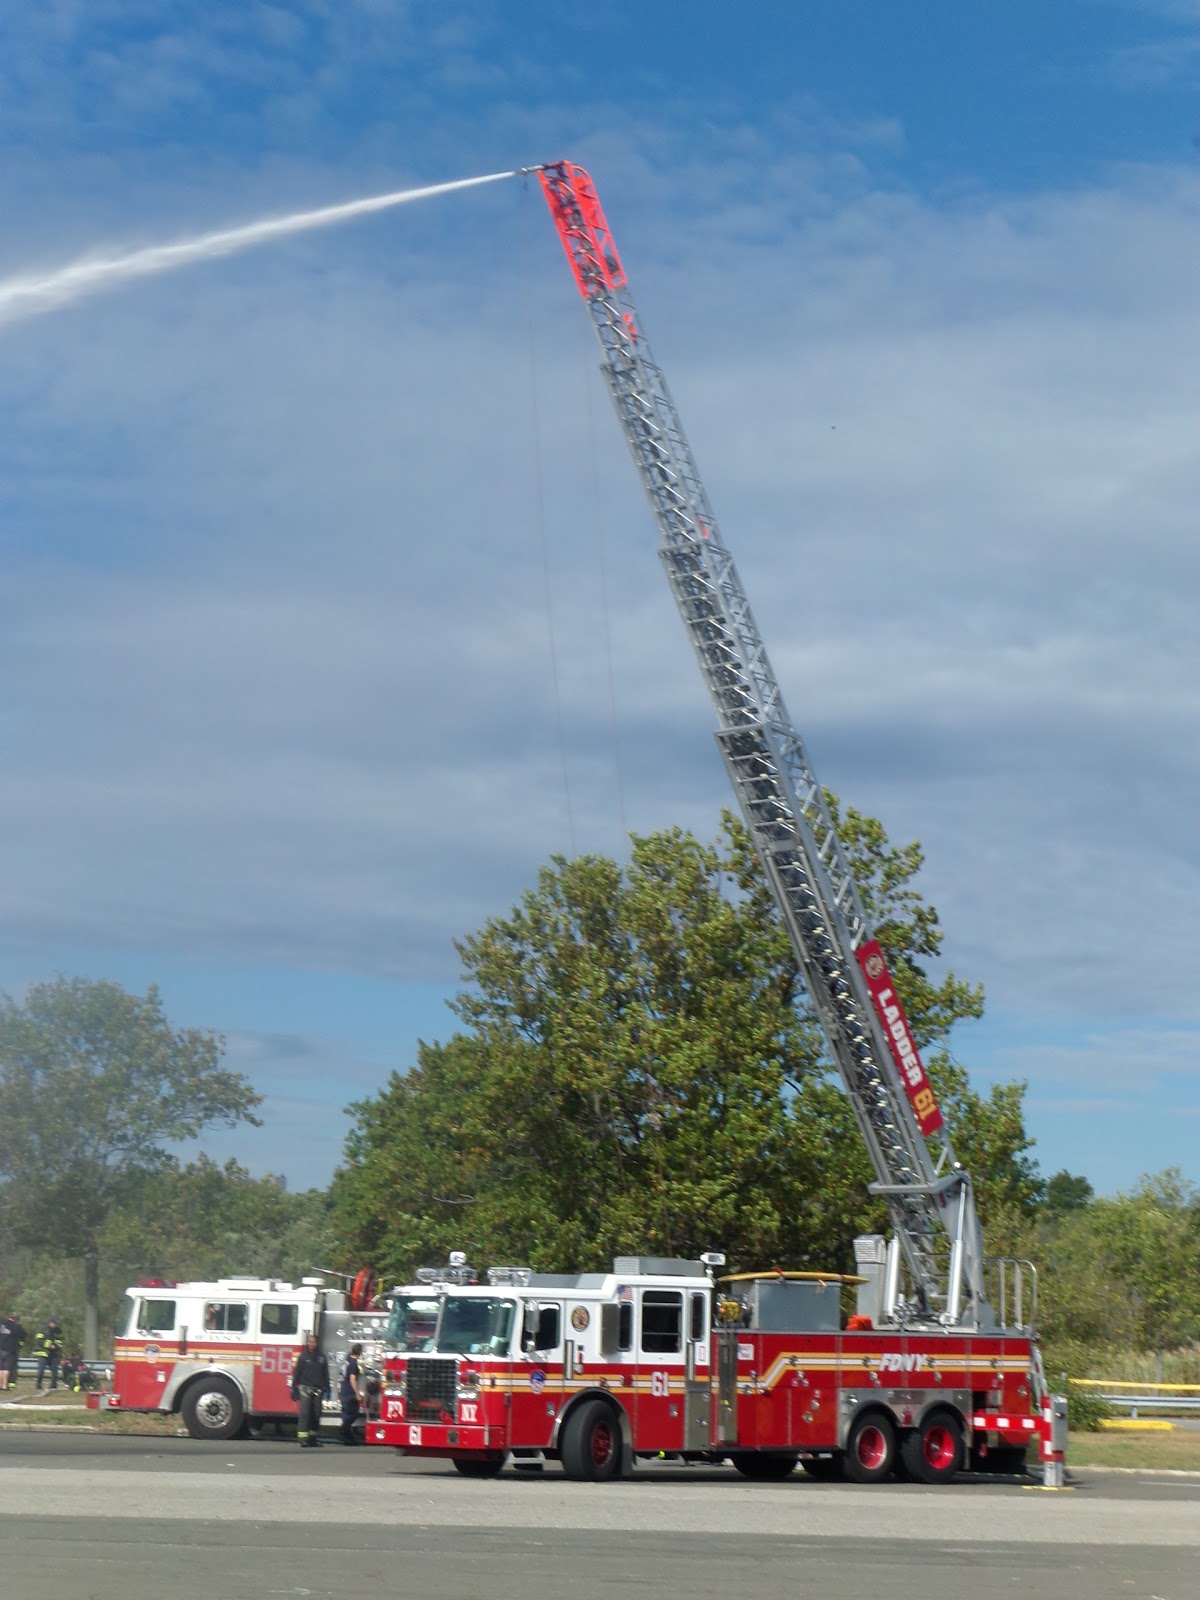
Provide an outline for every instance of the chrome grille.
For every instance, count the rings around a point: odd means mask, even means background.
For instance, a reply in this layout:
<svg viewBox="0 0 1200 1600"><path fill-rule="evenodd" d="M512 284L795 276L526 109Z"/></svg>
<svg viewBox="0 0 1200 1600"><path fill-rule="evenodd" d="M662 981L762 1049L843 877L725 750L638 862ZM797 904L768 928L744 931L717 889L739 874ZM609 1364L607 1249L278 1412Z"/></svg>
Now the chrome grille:
<svg viewBox="0 0 1200 1600"><path fill-rule="evenodd" d="M442 1421L457 1421L457 1361L453 1358L434 1358L415 1356L408 1359L405 1383L406 1417L411 1420Z"/></svg>

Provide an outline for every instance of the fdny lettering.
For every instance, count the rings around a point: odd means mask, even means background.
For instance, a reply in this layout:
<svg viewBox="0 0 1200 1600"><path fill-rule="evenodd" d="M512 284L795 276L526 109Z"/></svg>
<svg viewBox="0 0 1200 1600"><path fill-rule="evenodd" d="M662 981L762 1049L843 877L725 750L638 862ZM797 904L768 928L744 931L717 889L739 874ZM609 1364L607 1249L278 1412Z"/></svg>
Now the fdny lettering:
<svg viewBox="0 0 1200 1600"><path fill-rule="evenodd" d="M460 1407L462 1415L462 1422L469 1424L474 1424L478 1422L477 1409L477 1405L473 1403L460 1402Z"/></svg>
<svg viewBox="0 0 1200 1600"><path fill-rule="evenodd" d="M878 941L870 940L855 952L882 1023L889 1047L918 1120L922 1134L928 1136L943 1127L943 1119L911 1034L903 1009L896 995Z"/></svg>
<svg viewBox="0 0 1200 1600"><path fill-rule="evenodd" d="M884 1372L888 1371L897 1372L915 1372L923 1369L926 1364L925 1356L919 1353L903 1354L896 1352L884 1352L879 1359L879 1371Z"/></svg>

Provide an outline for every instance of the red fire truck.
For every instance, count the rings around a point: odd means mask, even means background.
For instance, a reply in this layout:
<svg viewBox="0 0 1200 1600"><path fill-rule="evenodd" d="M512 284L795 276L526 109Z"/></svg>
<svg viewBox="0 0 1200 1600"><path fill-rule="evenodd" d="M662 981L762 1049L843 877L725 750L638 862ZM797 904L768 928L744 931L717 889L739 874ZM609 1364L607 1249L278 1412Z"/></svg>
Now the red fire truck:
<svg viewBox="0 0 1200 1600"><path fill-rule="evenodd" d="M374 1303L374 1281L364 1272L343 1289L327 1288L324 1277L304 1277L299 1284L259 1278L231 1278L208 1282L171 1283L152 1279L128 1290L115 1342L112 1392L97 1397L100 1408L179 1414L193 1438L227 1439L258 1423L296 1417L297 1407L290 1397L291 1369L310 1332L315 1332L329 1361L335 1405L338 1371L352 1343L364 1345L363 1369L369 1380L382 1371L382 1337L388 1314Z"/></svg>
<svg viewBox="0 0 1200 1600"><path fill-rule="evenodd" d="M719 1278L719 1254L692 1261L618 1257L611 1272L558 1276L494 1267L480 1284L461 1257L393 1295L382 1411L367 1440L421 1455L450 1457L465 1475L494 1474L508 1458L556 1456L572 1478L604 1479L662 1452L704 1462L728 1458L746 1477L780 1478L802 1461L809 1473L874 1481L899 1470L929 1482L945 1482L963 1468L1015 1470L1038 1437L1050 1482L1061 1481L1066 1403L1047 1393L1035 1340L1036 1279L1030 1264L986 1259L969 1175L958 1160L826 801L792 721L661 372L654 360L613 237L588 173L563 161L535 171L602 350L602 371L658 526L663 566L718 718L720 752L875 1169L874 1191L886 1199L893 1235L856 1241L858 1305L842 1324L843 1279L770 1272Z"/></svg>
<svg viewBox="0 0 1200 1600"><path fill-rule="evenodd" d="M602 1480L630 1471L637 1457L731 1462L747 1478L778 1480L801 1463L808 1474L874 1482L900 1471L929 1483L945 1482L962 1470L1023 1471L1028 1446L1043 1430L1035 1398L1042 1388L1037 1353L1027 1328L968 1333L877 1326L867 1310L843 1317L845 1285L858 1285L857 1305L881 1309L882 1276L768 1272L719 1277L720 1255L706 1254L699 1261L617 1257L610 1273L546 1274L513 1267L492 1268L481 1284L459 1255L445 1268L422 1271L423 1283L394 1290L385 1342L385 1385L379 1419L368 1424L367 1439L418 1456L449 1457L464 1476L499 1473L510 1453L517 1464L555 1456L572 1478ZM863 1239L859 1253L881 1255L876 1239Z"/></svg>

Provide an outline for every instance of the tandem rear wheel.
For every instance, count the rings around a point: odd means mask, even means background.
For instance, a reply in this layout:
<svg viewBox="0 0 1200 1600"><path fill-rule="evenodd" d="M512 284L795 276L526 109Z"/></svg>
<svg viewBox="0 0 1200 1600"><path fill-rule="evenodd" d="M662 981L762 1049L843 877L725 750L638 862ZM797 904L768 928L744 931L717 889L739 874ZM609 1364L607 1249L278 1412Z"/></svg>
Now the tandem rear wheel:
<svg viewBox="0 0 1200 1600"><path fill-rule="evenodd" d="M922 1419L920 1425L905 1435L902 1448L902 1462L907 1475L914 1480L930 1484L947 1483L963 1468L966 1453L963 1427L958 1417L949 1410L935 1410Z"/></svg>
<svg viewBox="0 0 1200 1600"><path fill-rule="evenodd" d="M863 1484L879 1482L891 1476L896 1466L898 1445L895 1427L890 1417L882 1411L868 1411L855 1417L847 1437L843 1460L845 1476L852 1481Z"/></svg>

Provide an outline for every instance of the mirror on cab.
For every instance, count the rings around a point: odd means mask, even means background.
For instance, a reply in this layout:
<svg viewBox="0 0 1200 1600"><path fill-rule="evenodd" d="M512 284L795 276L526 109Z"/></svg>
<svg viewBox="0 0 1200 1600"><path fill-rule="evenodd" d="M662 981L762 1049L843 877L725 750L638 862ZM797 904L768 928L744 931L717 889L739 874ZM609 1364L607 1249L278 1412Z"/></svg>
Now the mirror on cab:
<svg viewBox="0 0 1200 1600"><path fill-rule="evenodd" d="M541 1316L540 1306L535 1300L526 1300L523 1304L522 1343L522 1349L527 1352L532 1352L538 1348L537 1342Z"/></svg>

